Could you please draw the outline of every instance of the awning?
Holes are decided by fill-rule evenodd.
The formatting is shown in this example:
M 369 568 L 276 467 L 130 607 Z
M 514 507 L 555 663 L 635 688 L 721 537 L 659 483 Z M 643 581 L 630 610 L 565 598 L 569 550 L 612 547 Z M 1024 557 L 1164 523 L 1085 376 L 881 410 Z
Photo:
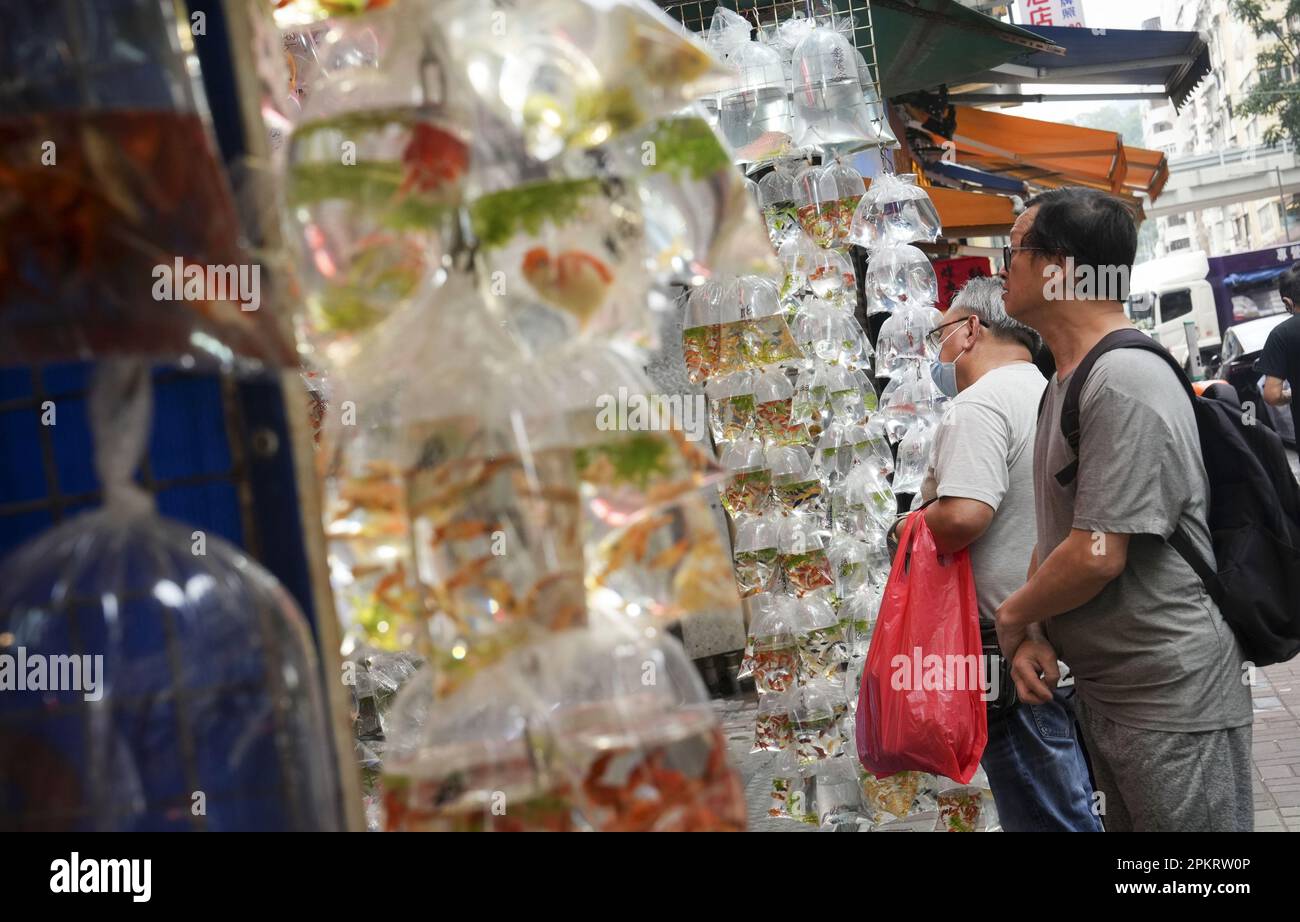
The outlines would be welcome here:
M 854 15 L 856 23 L 855 43 L 870 62 L 870 49 L 874 44 L 883 96 L 888 97 L 963 81 L 1024 55 L 1040 53 L 1047 56 L 1065 53 L 1054 42 L 1028 30 L 978 13 L 953 0 L 874 0 L 868 5 L 858 0 L 832 0 L 837 13 Z M 667 13 L 695 32 L 706 34 L 717 0 L 655 0 Z M 794 11 L 803 9 L 804 3 L 767 0 L 724 0 L 724 4 L 757 24 L 770 25 L 775 15 L 784 20 Z
M 954 95 L 970 102 L 1025 102 L 1067 98 L 1049 94 L 1023 94 L 1020 84 L 1094 84 L 1112 86 L 1161 86 L 1161 94 L 1072 94 L 1069 98 L 1130 98 L 1136 95 L 1153 95 L 1170 98 L 1176 108 L 1181 106 L 1196 86 L 1211 70 L 1208 46 L 1196 31 L 1085 29 L 1058 26 L 1027 28 L 1033 33 L 1065 49 L 1065 56 L 1038 52 L 1025 55 L 971 79 L 968 83 L 986 85 L 954 90 Z
M 1084 185 L 1118 194 L 1146 194 L 1154 200 L 1167 180 L 1168 169 L 1163 153 L 1125 146 L 1117 133 L 1020 117 L 966 106 L 952 107 L 954 120 L 943 124 L 917 107 L 907 107 L 916 126 L 940 143 L 951 140 L 956 162 L 999 176 L 1050 188 L 1066 185 Z
M 1082 184 L 1114 192 L 1120 192 L 1126 168 L 1124 146 L 1117 133 L 1031 119 L 965 106 L 954 106 L 955 124 L 949 139 L 955 144 L 955 161 L 992 173 L 1045 185 Z M 922 127 L 938 139 L 946 137 L 918 110 L 908 107 L 912 114 L 922 122 Z
M 1127 170 L 1124 180 L 1124 187 L 1133 192 L 1145 194 L 1153 201 L 1157 198 L 1168 180 L 1169 172 L 1167 159 L 1162 151 L 1126 146 L 1124 150 Z
M 872 0 L 869 13 L 855 12 L 858 19 L 857 45 L 862 49 L 871 42 L 872 31 L 866 28 L 868 15 L 874 24 L 874 40 L 883 95 L 890 97 L 959 82 L 1025 55 L 1055 57 L 1063 53 L 1054 41 L 1022 28 L 989 17 L 951 0 Z M 836 9 L 854 6 L 844 0 L 836 0 Z M 752 5 L 752 0 L 740 0 L 740 6 Z
M 1026 185 L 1023 181 L 991 173 L 973 167 L 941 161 L 924 165 L 925 172 L 933 178 L 937 175 L 966 184 L 976 185 L 995 192 L 1010 194 L 1024 194 Z
M 1006 196 L 956 190 L 935 186 L 931 186 L 926 190 L 939 215 L 943 230 L 943 236 L 949 239 L 1001 235 L 1007 234 L 1015 220 L 1012 200 Z
M 1271 281 L 1279 276 L 1289 268 L 1289 264 L 1252 271 L 1230 274 L 1222 280 L 1231 287 L 1250 287 Z

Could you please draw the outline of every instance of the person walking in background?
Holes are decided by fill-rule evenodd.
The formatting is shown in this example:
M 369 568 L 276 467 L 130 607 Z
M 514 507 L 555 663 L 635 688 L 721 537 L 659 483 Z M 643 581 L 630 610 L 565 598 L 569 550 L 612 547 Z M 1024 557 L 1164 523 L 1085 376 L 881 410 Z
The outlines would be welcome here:
M 1300 384 L 1300 316 L 1295 309 L 1300 300 L 1300 263 L 1294 263 L 1279 277 L 1279 294 L 1286 310 L 1291 316 L 1270 332 L 1261 355 L 1256 364 L 1256 370 L 1265 376 L 1263 399 L 1272 406 L 1292 405 L 1292 395 L 1296 386 Z
M 1023 583 L 1035 536 L 1032 459 L 1037 408 L 1046 380 L 1031 360 L 1040 345 L 1037 334 L 1004 313 L 1002 281 L 995 278 L 971 278 L 957 294 L 942 323 L 930 335 L 939 352 L 934 374 L 937 386 L 953 400 L 939 427 L 920 498 L 929 503 L 922 512 L 942 554 L 969 548 L 985 648 L 997 654 L 994 614 L 1001 603 Z M 990 707 L 987 745 L 982 761 L 1005 831 L 1100 831 L 1100 822 L 1092 810 L 1092 789 L 1069 702 L 1073 688 L 1062 688 L 1040 703 L 1017 703 L 1012 687 L 1005 698 Z
M 1136 227 L 1125 204 L 1093 189 L 1065 188 L 1032 198 L 1014 225 L 1003 271 L 1006 312 L 1041 333 L 1057 362 L 1039 416 L 1033 462 L 1037 539 L 1029 580 L 1002 603 L 996 614 L 998 636 L 1023 700 L 1047 701 L 1056 680 L 1058 656 L 1068 664 L 1076 683 L 1076 708 L 1102 804 L 1106 830 L 1249 830 L 1253 827 L 1251 747 L 1252 706 L 1239 643 L 1197 574 L 1166 541 L 1180 529 L 1205 560 L 1215 559 L 1206 522 L 1209 489 L 1193 407 L 1176 373 L 1161 357 L 1140 349 L 1117 349 L 1102 354 L 1086 376 L 1079 405 L 1077 456 L 1060 428 L 1063 399 L 1076 368 L 1106 335 L 1131 326 L 1121 306 L 1127 291 L 1077 291 L 1048 283 L 1062 277 L 1127 278 L 1136 250 Z M 1027 634 L 1034 624 L 1045 625 L 1045 640 Z

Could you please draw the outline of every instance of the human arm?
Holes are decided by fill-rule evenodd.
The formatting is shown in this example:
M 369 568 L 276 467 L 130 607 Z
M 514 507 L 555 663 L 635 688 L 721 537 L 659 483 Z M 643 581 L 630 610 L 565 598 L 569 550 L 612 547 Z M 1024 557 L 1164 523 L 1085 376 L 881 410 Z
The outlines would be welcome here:
M 1288 373 L 1289 365 L 1287 361 L 1288 341 L 1287 324 L 1283 324 L 1271 330 L 1255 366 L 1256 371 L 1265 376 L 1265 380 L 1262 395 L 1265 402 L 1274 406 L 1283 406 L 1291 401 L 1284 391 L 1284 382 Z
M 1291 403 L 1292 398 L 1290 394 L 1285 392 L 1283 379 L 1268 374 L 1265 379 L 1262 395 L 1266 403 L 1275 406 L 1283 406 Z
M 995 511 L 993 507 L 982 501 L 955 496 L 943 496 L 923 510 L 926 523 L 935 539 L 937 550 L 943 554 L 952 554 L 968 546 L 984 534 L 991 522 Z
M 953 405 L 941 422 L 933 447 L 933 465 L 936 499 L 924 509 L 925 522 L 934 535 L 939 553 L 951 554 L 969 546 L 986 532 L 1009 486 L 1008 460 L 1010 433 L 1005 417 L 990 405 L 972 401 Z

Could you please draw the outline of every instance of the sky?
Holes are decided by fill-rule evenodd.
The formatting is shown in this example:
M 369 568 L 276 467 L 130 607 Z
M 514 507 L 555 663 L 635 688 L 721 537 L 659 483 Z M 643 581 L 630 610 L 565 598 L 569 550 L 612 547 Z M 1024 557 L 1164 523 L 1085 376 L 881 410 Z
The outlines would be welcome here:
M 1090 28 L 1139 29 L 1143 21 L 1161 15 L 1161 0 L 1082 0 L 1085 25 Z M 1074 118 L 1084 113 L 1105 107 L 1109 103 L 1089 101 L 1085 102 L 1035 103 L 999 110 L 1011 114 L 1050 121 L 1061 121 Z M 1081 92 L 1097 92 L 1105 89 L 1096 85 L 1071 87 L 1025 84 L 1025 92 L 1067 92 L 1074 90 Z

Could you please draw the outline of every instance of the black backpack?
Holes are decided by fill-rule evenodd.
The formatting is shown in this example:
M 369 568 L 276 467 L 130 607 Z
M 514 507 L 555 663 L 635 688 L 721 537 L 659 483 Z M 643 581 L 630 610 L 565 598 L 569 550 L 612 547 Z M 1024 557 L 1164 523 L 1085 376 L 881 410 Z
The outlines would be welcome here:
M 1204 396 L 1197 396 L 1179 364 L 1163 347 L 1134 327 L 1106 334 L 1086 355 L 1075 370 L 1065 394 L 1059 425 L 1076 458 L 1055 476 L 1063 486 L 1077 478 L 1080 434 L 1080 397 L 1088 376 L 1099 357 L 1116 348 L 1138 348 L 1160 356 L 1167 362 L 1193 402 L 1203 459 L 1209 480 L 1208 523 L 1218 570 L 1199 555 L 1181 525 L 1167 542 L 1193 568 L 1235 632 L 1247 659 L 1259 667 L 1289 660 L 1300 650 L 1300 488 L 1291 472 L 1282 441 L 1272 429 L 1253 418 L 1248 424 L 1234 393 L 1216 393 L 1225 389 L 1213 385 Z

